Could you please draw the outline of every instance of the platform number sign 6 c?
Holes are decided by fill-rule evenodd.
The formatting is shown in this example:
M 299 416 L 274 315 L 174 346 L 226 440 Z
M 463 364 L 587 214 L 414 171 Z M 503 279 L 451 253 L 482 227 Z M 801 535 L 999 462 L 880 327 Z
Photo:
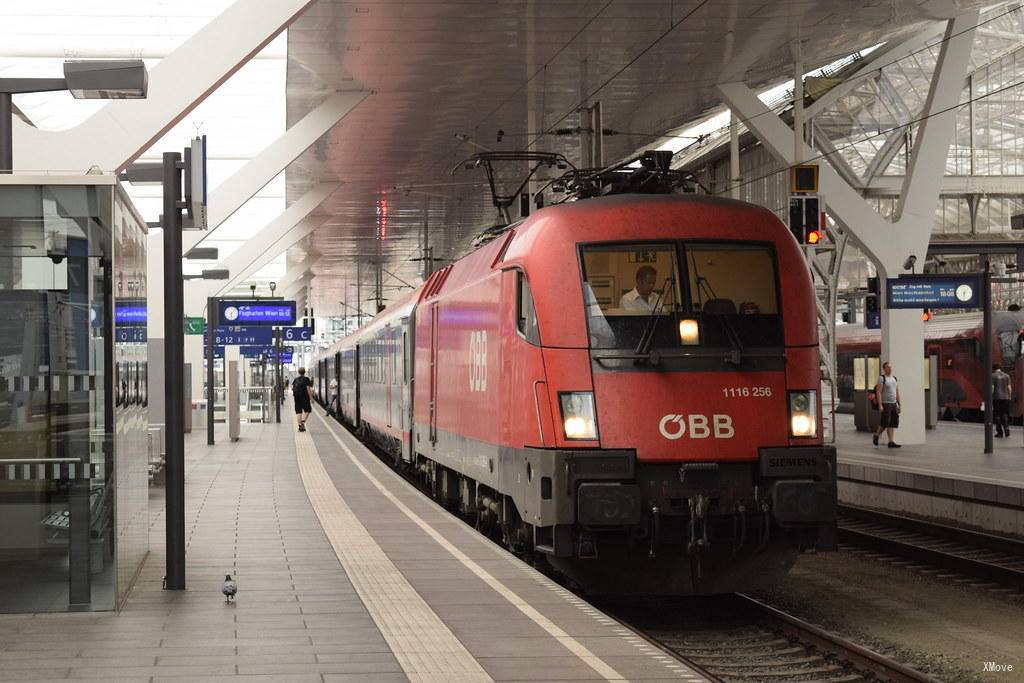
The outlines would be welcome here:
M 470 392 L 481 392 L 486 391 L 487 385 L 487 331 L 471 331 L 469 342 L 470 366 Z

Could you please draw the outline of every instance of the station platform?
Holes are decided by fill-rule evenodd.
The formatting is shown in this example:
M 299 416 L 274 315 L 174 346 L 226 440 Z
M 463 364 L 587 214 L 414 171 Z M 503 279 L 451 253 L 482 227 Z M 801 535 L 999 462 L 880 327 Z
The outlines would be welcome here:
M 297 433 L 293 424 L 243 425 L 240 441 L 232 443 L 221 433 L 214 448 L 205 445 L 205 433 L 191 433 L 186 444 L 187 591 L 163 591 L 163 492 L 152 489 L 151 552 L 122 612 L 0 615 L 0 680 L 98 679 L 159 681 L 166 679 L 212 680 L 245 679 L 279 681 L 706 680 L 701 676 L 497 546 L 422 495 L 370 453 L 338 424 L 313 416 L 307 433 Z M 236 603 L 227 605 L 220 591 L 226 572 L 238 579 Z
M 837 416 L 836 440 L 840 502 L 897 513 L 907 513 L 985 531 L 1024 537 L 1024 433 L 1019 426 L 1012 427 L 1010 438 L 994 439 L 994 453 L 984 455 L 984 432 L 981 424 L 940 421 L 935 429 L 927 432 L 925 445 L 905 445 L 899 449 L 888 449 L 884 433 L 877 448 L 873 447 L 870 433 L 855 431 L 852 415 L 841 414 Z

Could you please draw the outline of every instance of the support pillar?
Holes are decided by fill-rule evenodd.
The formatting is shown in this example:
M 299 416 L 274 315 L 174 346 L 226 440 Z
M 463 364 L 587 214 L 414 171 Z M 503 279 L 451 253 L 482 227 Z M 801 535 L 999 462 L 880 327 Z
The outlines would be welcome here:
M 922 115 L 923 122 L 916 138 L 902 194 L 902 204 L 894 222 L 884 219 L 827 163 L 820 164 L 820 186 L 832 214 L 844 227 L 846 233 L 876 265 L 881 279 L 897 277 L 906 270 L 902 266 L 910 254 L 922 261 L 927 253 L 948 152 L 955 128 L 956 109 L 967 72 L 978 12 L 971 11 L 947 22 L 944 39 Z M 882 359 L 891 362 L 900 382 L 903 407 L 899 440 L 908 444 L 925 443 L 924 358 L 923 324 L 918 310 L 887 310 L 882 308 Z M 744 83 L 728 83 L 718 85 L 718 91 L 728 105 L 744 119 L 748 127 L 777 159 L 787 166 L 815 156 L 815 152 L 800 140 L 800 154 L 794 148 L 795 132 L 770 111 Z

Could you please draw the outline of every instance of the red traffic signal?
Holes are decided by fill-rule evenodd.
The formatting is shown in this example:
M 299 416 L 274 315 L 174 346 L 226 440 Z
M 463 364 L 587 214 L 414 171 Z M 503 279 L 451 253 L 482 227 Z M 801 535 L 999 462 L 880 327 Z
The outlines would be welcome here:
M 923 322 L 927 322 L 931 320 L 932 316 L 932 315 L 929 309 L 923 309 L 922 314 L 922 320 Z
M 805 238 L 806 244 L 813 245 L 818 244 L 821 240 L 822 234 L 820 230 L 811 230 L 806 233 Z

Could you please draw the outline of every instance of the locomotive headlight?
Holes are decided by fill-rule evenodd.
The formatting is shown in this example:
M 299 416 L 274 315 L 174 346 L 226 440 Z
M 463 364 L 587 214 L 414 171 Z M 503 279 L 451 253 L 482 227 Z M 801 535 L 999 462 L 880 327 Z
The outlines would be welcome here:
M 815 438 L 817 433 L 816 416 L 816 391 L 809 390 L 805 391 L 789 392 L 790 434 L 793 437 Z
M 570 440 L 597 440 L 598 436 L 593 392 L 566 392 L 559 395 L 560 399 L 565 437 Z
M 679 322 L 679 332 L 680 340 L 683 345 L 695 345 L 699 344 L 699 325 L 697 321 L 692 319 L 684 319 Z

